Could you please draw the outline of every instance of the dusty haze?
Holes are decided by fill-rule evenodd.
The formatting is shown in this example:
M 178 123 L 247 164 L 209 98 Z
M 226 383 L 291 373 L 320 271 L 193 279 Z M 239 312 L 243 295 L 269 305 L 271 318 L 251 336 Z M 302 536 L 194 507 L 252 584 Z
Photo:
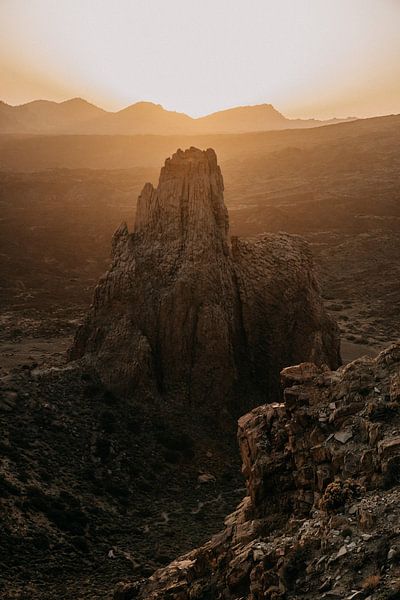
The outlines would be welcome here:
M 79 96 L 113 111 L 142 100 L 158 102 L 168 109 L 198 116 L 235 106 L 271 102 L 291 118 L 323 118 L 390 114 L 399 112 L 400 84 L 400 39 L 399 35 L 400 5 L 397 0 L 283 0 L 278 3 L 271 0 L 226 0 L 195 2 L 152 0 L 121 0 L 116 4 L 108 0 L 82 2 L 78 0 L 53 2 L 49 0 L 30 2 L 3 0 L 0 5 L 0 37 L 1 99 L 15 105 L 39 98 L 58 101 Z

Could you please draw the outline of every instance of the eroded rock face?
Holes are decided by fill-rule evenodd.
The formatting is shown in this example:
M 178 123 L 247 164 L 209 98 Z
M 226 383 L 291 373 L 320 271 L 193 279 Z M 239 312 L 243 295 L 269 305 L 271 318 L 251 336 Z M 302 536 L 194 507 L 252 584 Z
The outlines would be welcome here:
M 78 332 L 71 353 L 72 358 L 83 358 L 94 366 L 106 385 L 123 393 L 144 389 L 173 395 L 201 406 L 243 409 L 264 401 L 269 394 L 278 392 L 280 370 L 291 363 L 307 360 L 337 368 L 340 360 L 338 329 L 323 310 L 308 247 L 299 237 L 286 235 L 265 235 L 250 241 L 229 238 L 228 214 L 223 200 L 223 181 L 214 151 L 191 148 L 183 152 L 179 149 L 161 170 L 158 188 L 146 184 L 138 200 L 135 229 L 131 234 L 123 224 L 114 235 L 112 267 L 97 285 L 93 304 L 84 324 Z
M 360 359 L 335 372 L 307 363 L 286 369 L 281 373 L 285 389 L 283 402 L 258 407 L 240 419 L 238 437 L 248 494 L 235 512 L 227 517 L 225 530 L 215 536 L 204 546 L 181 557 L 168 566 L 155 572 L 144 584 L 120 584 L 114 598 L 122 599 L 134 597 L 149 600 L 198 600 L 207 598 L 230 600 L 241 598 L 248 600 L 303 598 L 363 598 L 368 591 L 380 591 L 376 598 L 397 598 L 400 554 L 400 477 L 400 409 L 398 388 L 400 368 L 400 343 L 390 347 L 375 359 Z

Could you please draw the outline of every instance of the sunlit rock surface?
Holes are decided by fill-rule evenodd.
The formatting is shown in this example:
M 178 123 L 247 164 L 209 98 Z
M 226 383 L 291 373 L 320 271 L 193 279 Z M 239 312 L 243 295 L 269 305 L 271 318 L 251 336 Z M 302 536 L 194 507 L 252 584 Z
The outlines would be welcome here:
M 139 197 L 134 232 L 130 234 L 124 224 L 114 234 L 112 266 L 97 286 L 92 307 L 77 335 L 71 353 L 72 358 L 83 358 L 97 370 L 106 385 L 120 392 L 127 393 L 142 389 L 177 395 L 185 402 L 194 402 L 205 409 L 224 407 L 240 411 L 263 401 L 272 393 L 278 393 L 280 369 L 293 363 L 308 360 L 335 368 L 340 363 L 338 330 L 323 308 L 313 270 L 312 258 L 306 243 L 296 236 L 268 234 L 246 241 L 230 237 L 228 216 L 223 197 L 223 180 L 214 151 L 191 148 L 185 151 L 178 150 L 163 166 L 157 188 L 147 183 Z

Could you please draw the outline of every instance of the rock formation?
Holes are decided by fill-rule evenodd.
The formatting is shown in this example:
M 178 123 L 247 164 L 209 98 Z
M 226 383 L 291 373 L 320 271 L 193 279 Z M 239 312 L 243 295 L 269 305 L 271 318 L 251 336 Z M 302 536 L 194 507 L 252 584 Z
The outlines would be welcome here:
M 106 386 L 123 393 L 144 389 L 173 396 L 208 407 L 248 408 L 266 400 L 270 393 L 278 394 L 280 370 L 287 365 L 306 360 L 336 368 L 340 362 L 338 329 L 323 309 L 308 247 L 300 238 L 283 234 L 262 236 L 253 240 L 230 239 L 228 216 L 223 197 L 223 180 L 214 151 L 191 148 L 185 151 L 178 150 L 165 164 L 161 171 L 158 188 L 146 183 L 138 200 L 134 233 L 129 233 L 125 224 L 118 229 L 113 238 L 112 266 L 96 287 L 93 303 L 85 322 L 78 332 L 71 353 L 72 359 L 83 358 L 97 370 Z
M 157 572 L 144 583 L 119 584 L 114 597 L 120 600 L 137 597 L 144 600 L 246 599 L 251 600 L 338 598 L 336 599 L 366 598 L 369 592 L 379 591 L 370 598 L 399 598 L 400 552 L 399 506 L 400 438 L 400 343 L 390 347 L 375 359 L 359 359 L 335 372 L 307 363 L 283 370 L 284 401 L 258 407 L 240 419 L 238 437 L 248 494 L 235 512 L 225 519 L 226 528 L 202 547 L 187 554 Z

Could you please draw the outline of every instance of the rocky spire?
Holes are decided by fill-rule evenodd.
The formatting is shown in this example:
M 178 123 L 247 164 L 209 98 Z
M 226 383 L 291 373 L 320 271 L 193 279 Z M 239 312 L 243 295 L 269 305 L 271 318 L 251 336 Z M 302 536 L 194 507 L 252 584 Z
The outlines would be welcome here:
M 204 251 L 211 247 L 223 247 L 227 245 L 227 237 L 229 225 L 227 212 L 223 198 L 223 181 L 215 153 L 212 149 L 202 151 L 192 147 L 186 151 L 178 150 L 165 164 L 161 171 L 158 187 L 155 189 L 149 182 L 145 185 L 138 200 L 135 227 L 135 232 L 148 237 L 151 244 L 155 241 L 168 244 L 178 241 L 185 249 L 189 248 L 193 251 Z
M 139 388 L 149 390 L 154 394 L 171 395 L 183 402 L 194 402 L 207 411 L 235 406 L 239 412 L 257 403 L 268 400 L 269 393 L 278 391 L 280 369 L 290 364 L 310 359 L 336 367 L 339 361 L 337 328 L 324 312 L 313 272 L 312 260 L 307 246 L 299 237 L 283 235 L 267 235 L 252 241 L 234 240 L 232 247 L 228 235 L 228 217 L 223 198 L 223 180 L 214 150 L 191 149 L 184 151 L 178 150 L 163 166 L 157 188 L 147 183 L 138 199 L 135 229 L 131 235 L 124 225 L 118 229 L 113 239 L 113 262 L 110 270 L 96 288 L 94 302 L 84 324 L 77 334 L 71 353 L 71 358 L 82 358 L 96 369 L 105 383 L 120 392 L 129 393 Z

